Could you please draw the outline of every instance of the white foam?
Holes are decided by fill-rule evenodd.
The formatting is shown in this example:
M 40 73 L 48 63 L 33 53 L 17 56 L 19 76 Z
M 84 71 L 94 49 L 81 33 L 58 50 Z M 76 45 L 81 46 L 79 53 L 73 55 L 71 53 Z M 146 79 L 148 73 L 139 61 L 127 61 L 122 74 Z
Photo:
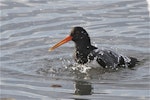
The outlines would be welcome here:
M 84 64 L 85 65 L 80 64 L 76 64 L 76 65 L 72 67 L 72 70 L 77 70 L 81 72 L 82 73 L 87 73 L 89 69 L 90 70 L 92 68 L 88 66 Z

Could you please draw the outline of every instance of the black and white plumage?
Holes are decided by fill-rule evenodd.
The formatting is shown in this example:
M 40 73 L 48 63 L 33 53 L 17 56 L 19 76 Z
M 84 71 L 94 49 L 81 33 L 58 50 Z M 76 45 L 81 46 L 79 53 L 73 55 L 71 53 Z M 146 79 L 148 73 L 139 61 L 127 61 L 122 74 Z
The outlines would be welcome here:
M 104 68 L 115 67 L 119 67 L 123 66 L 128 67 L 134 67 L 137 61 L 137 59 L 132 57 L 129 57 L 121 55 L 109 50 L 101 50 L 96 47 L 92 45 L 91 44 L 90 38 L 88 34 L 85 29 L 84 29 L 81 27 L 74 27 L 71 31 L 70 35 L 63 40 L 61 41 L 51 48 L 49 49 L 52 50 L 65 43 L 71 40 L 75 43 L 75 51 L 74 58 L 77 63 L 81 64 L 85 64 L 90 62 L 94 60 L 96 60 L 97 63 Z

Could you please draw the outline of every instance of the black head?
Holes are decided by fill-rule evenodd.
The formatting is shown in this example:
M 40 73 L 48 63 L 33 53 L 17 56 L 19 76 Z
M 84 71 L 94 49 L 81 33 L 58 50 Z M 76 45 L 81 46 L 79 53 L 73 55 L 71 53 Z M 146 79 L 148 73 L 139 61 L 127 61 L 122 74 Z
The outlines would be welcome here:
M 72 28 L 70 35 L 71 37 L 72 35 L 72 41 L 74 41 L 76 43 L 86 43 L 84 42 L 89 43 L 90 43 L 90 39 L 88 34 L 84 28 L 80 27 L 76 27 Z
M 62 40 L 51 48 L 49 49 L 50 51 L 53 50 L 58 47 L 67 42 L 71 40 L 75 42 L 76 48 L 79 49 L 80 48 L 81 49 L 82 48 L 91 47 L 91 44 L 89 36 L 85 29 L 81 27 L 73 27 L 71 31 L 69 36 L 68 36 L 64 39 Z

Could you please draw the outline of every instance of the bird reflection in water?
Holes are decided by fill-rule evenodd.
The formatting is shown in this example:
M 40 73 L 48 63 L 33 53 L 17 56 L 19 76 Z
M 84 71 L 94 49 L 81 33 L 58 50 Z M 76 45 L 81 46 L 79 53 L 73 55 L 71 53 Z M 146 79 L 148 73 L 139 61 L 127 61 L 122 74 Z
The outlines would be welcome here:
M 91 84 L 91 83 L 83 81 L 76 81 L 75 86 L 75 95 L 92 95 L 92 92 L 93 88 Z

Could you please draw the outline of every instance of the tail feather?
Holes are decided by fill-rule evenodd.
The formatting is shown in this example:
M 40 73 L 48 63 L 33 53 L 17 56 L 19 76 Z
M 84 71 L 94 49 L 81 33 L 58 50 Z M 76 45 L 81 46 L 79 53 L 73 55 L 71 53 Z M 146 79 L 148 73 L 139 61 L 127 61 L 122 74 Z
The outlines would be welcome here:
M 131 60 L 128 66 L 130 68 L 134 67 L 139 61 L 135 58 L 131 57 L 129 57 Z

